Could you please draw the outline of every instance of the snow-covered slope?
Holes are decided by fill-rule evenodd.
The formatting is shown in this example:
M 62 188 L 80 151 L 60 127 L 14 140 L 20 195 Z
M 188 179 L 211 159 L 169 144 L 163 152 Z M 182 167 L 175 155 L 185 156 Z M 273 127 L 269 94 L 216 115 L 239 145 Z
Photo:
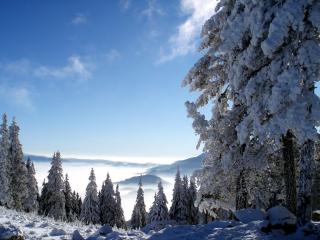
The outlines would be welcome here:
M 299 239 L 314 240 L 319 239 L 319 235 L 317 236 L 311 234 L 306 235 L 301 227 L 294 234 L 285 235 L 279 230 L 267 234 L 260 230 L 266 226 L 267 220 L 253 221 L 245 224 L 238 221 L 215 221 L 205 225 L 191 225 L 169 226 L 157 232 L 151 231 L 145 233 L 141 231 L 131 230 L 127 231 L 120 229 L 111 229 L 107 227 L 102 227 L 97 225 L 91 226 L 82 225 L 80 222 L 72 223 L 56 222 L 49 218 L 39 216 L 32 214 L 18 212 L 0 207 L 0 240 L 1 238 L 1 229 L 7 228 L 16 229 L 27 239 L 72 239 L 73 232 L 77 230 L 83 238 L 94 240 L 104 240 L 133 239 L 140 240 L 144 239 L 157 240 L 177 240 L 181 239 L 200 240 L 204 239 L 213 240 L 236 239 L 258 239 L 267 240 L 271 239 L 286 240 L 295 240 Z

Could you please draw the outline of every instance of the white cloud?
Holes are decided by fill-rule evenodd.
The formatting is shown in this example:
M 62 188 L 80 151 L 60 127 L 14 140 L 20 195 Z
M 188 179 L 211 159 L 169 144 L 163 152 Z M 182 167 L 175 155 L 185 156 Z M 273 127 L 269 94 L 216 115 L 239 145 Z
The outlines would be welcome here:
M 166 13 L 161 8 L 158 3 L 157 0 L 148 0 L 148 7 L 144 10 L 143 10 L 141 14 L 147 16 L 149 18 L 150 18 L 156 15 L 163 15 Z
M 127 11 L 130 7 L 131 6 L 132 0 L 120 0 L 119 5 L 120 3 L 120 6 L 123 11 Z
M 119 59 L 120 59 L 121 55 L 120 55 L 119 51 L 118 51 L 115 49 L 111 49 L 110 51 L 105 54 L 106 61 L 109 63 L 111 63 Z
M 91 70 L 92 64 L 83 61 L 81 57 L 76 55 L 72 55 L 67 60 L 67 64 L 61 67 L 57 67 L 35 64 L 28 60 L 24 59 L 19 60 L 10 62 L 0 62 L 0 69 L 2 74 L 19 75 L 25 76 L 29 77 L 29 76 L 38 78 L 47 79 L 66 79 L 70 81 L 81 81 L 90 79 L 92 75 Z
M 5 101 L 9 104 L 24 108 L 28 110 L 33 110 L 34 108 L 33 103 L 31 99 L 30 93 L 27 88 L 21 87 L 9 87 L 2 85 L 0 85 L 0 98 Z
M 80 13 L 78 15 L 77 13 L 71 21 L 71 24 L 75 26 L 83 25 L 83 24 L 87 23 L 87 18 L 84 14 Z
M 68 63 L 66 66 L 59 68 L 50 67 L 46 66 L 41 66 L 34 69 L 33 72 L 36 77 L 43 78 L 47 78 L 62 79 L 71 78 L 79 80 L 86 80 L 90 78 L 92 74 L 91 73 L 89 69 L 89 66 L 83 62 L 79 56 L 74 55 L 68 58 Z
M 174 35 L 170 37 L 169 42 L 170 48 L 165 50 L 161 48 L 160 57 L 157 63 L 161 63 L 172 60 L 179 56 L 183 56 L 195 51 L 197 47 L 197 40 L 200 34 L 202 27 L 206 20 L 210 18 L 214 14 L 214 10 L 218 0 L 180 0 L 180 9 L 182 13 L 188 15 L 187 19 L 177 27 L 177 31 Z

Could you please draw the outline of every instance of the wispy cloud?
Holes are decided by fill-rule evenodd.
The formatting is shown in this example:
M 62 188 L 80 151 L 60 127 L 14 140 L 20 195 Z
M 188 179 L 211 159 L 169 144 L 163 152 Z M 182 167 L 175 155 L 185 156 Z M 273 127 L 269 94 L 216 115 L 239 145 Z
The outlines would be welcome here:
M 71 24 L 75 26 L 83 25 L 83 24 L 87 23 L 87 18 L 84 14 L 80 13 L 78 13 L 78 15 L 77 13 L 71 21 Z
M 169 61 L 179 56 L 183 56 L 193 52 L 197 49 L 197 41 L 199 37 L 201 29 L 206 20 L 210 18 L 214 14 L 214 10 L 218 0 L 180 0 L 180 9 L 182 13 L 188 16 L 186 20 L 177 27 L 177 31 L 174 35 L 169 38 L 169 48 L 162 48 L 161 50 L 159 59 L 156 63 L 161 63 Z
M 132 1 L 133 0 L 120 0 L 119 3 L 120 7 L 122 11 L 126 11 L 130 8 Z
M 28 110 L 33 110 L 34 108 L 33 102 L 32 102 L 29 90 L 27 88 L 23 87 L 9 87 L 4 85 L 0 85 L 0 98 L 4 101 L 5 101 L 9 104 L 16 106 L 21 107 Z
M 115 49 L 111 49 L 110 51 L 105 54 L 105 58 L 107 62 L 107 63 L 111 63 L 121 58 L 121 55 L 119 51 Z
M 33 63 L 29 60 L 25 59 L 9 62 L 0 62 L 0 70 L 2 70 L 2 73 L 5 73 L 13 75 L 21 75 L 31 77 L 29 76 L 44 79 L 67 79 L 73 81 L 82 81 L 90 79 L 92 75 L 91 68 L 93 66 L 88 63 L 83 61 L 81 57 L 77 55 L 73 55 L 68 58 L 65 66 L 60 67 L 56 67 L 44 65 L 41 65 Z
M 58 68 L 59 67 L 55 67 L 41 66 L 34 69 L 33 70 L 34 76 L 41 78 L 45 78 L 62 79 L 71 78 L 79 80 L 85 80 L 90 79 L 92 75 L 87 64 L 84 63 L 79 56 L 75 55 L 68 58 L 68 62 L 66 66 Z
M 154 16 L 159 15 L 163 15 L 165 14 L 164 10 L 160 7 L 157 0 L 148 0 L 148 7 L 144 10 L 143 10 L 141 14 L 148 17 L 148 18 L 152 18 Z

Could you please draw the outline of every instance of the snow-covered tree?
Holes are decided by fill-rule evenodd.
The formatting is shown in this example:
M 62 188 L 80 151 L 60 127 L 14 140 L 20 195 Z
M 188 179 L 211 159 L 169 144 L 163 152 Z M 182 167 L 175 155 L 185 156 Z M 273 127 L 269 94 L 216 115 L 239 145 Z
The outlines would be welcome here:
M 142 186 L 142 177 L 140 177 L 139 186 L 137 193 L 136 203 L 135 204 L 132 214 L 131 220 L 131 224 L 132 228 L 137 229 L 141 228 L 145 226 L 147 222 L 147 217 L 146 208 L 144 200 L 144 192 Z
M 188 217 L 190 214 L 189 209 L 190 211 L 189 204 L 189 195 L 188 191 L 189 185 L 189 181 L 187 175 L 185 175 L 182 180 L 181 191 L 181 201 L 180 214 L 181 212 L 180 218 L 180 222 L 183 223 L 187 223 L 188 219 Z
M 169 220 L 169 215 L 167 205 L 167 199 L 165 194 L 163 190 L 162 182 L 160 181 L 158 184 L 158 191 L 155 197 L 154 203 L 153 204 L 150 210 L 149 216 L 149 220 L 151 223 L 154 222 L 161 222 Z
M 97 194 L 97 187 L 95 174 L 93 169 L 91 169 L 89 180 L 89 184 L 87 185 L 85 198 L 84 198 L 82 206 L 81 215 L 81 220 L 86 224 L 96 224 L 100 222 L 99 209 L 99 202 Z
M 35 176 L 35 170 L 34 165 L 30 158 L 31 157 L 28 157 L 26 166 L 27 168 L 27 197 L 24 204 L 24 207 L 27 212 L 33 212 L 37 211 L 39 206 L 38 199 L 38 195 L 39 195 L 37 182 Z
M 56 152 L 53 156 L 51 163 L 51 167 L 49 171 L 47 186 L 48 190 L 48 194 L 49 196 L 48 201 L 49 209 L 48 216 L 55 218 L 53 219 L 58 219 L 62 220 L 66 219 L 65 203 L 64 186 L 63 173 L 61 155 L 60 157 L 60 152 Z
M 38 211 L 40 215 L 42 215 L 47 216 L 49 212 L 49 197 L 48 185 L 44 179 L 42 186 L 41 193 L 39 199 L 39 211 Z
M 66 218 L 68 221 L 72 221 L 75 220 L 75 217 L 72 210 L 72 203 L 73 205 L 72 198 L 72 191 L 69 180 L 68 174 L 66 174 L 65 177 L 64 184 L 64 188 L 65 204 Z
M 198 210 L 196 206 L 195 207 L 195 203 L 197 196 L 197 191 L 195 181 L 192 179 L 190 179 L 190 182 L 188 190 L 188 208 L 189 206 L 188 223 L 191 224 L 197 224 L 198 222 Z
M 76 219 L 80 220 L 81 211 L 82 205 L 82 200 L 78 193 L 77 194 L 74 190 L 72 193 L 71 200 L 72 204 L 71 205 L 72 212 L 75 218 Z
M 181 180 L 179 168 L 177 170 L 173 192 L 172 204 L 169 212 L 170 218 L 171 220 L 175 220 L 178 223 L 185 223 L 187 219 L 188 212 L 187 193 L 188 186 L 188 182 L 187 178 L 185 182 Z
M 190 72 L 184 83 L 190 86 L 192 90 L 198 90 L 202 92 L 196 103 L 189 105 L 189 113 L 195 119 L 194 123 L 202 141 L 206 142 L 206 149 L 215 138 L 211 126 L 218 123 L 219 119 L 214 116 L 210 121 L 206 121 L 203 115 L 199 114 L 196 110 L 214 100 L 218 109 L 221 105 L 221 95 L 225 95 L 224 102 L 231 103 L 224 115 L 236 108 L 241 109 L 238 120 L 230 125 L 235 126 L 238 143 L 234 145 L 229 145 L 229 150 L 240 147 L 241 156 L 237 159 L 242 162 L 233 165 L 240 173 L 243 163 L 262 169 L 269 166 L 266 161 L 267 157 L 283 147 L 284 174 L 285 180 L 287 205 L 292 212 L 298 209 L 298 217 L 303 222 L 310 219 L 311 173 L 313 169 L 313 142 L 317 137 L 317 132 L 315 127 L 319 125 L 319 112 L 320 108 L 319 99 L 314 92 L 315 84 L 319 79 L 319 55 L 320 51 L 319 40 L 319 15 L 320 10 L 318 1 L 250 1 L 239 1 L 228 0 L 220 1 L 216 9 L 216 13 L 207 21 L 202 30 L 202 43 L 200 48 L 207 50 L 205 55 Z M 298 196 L 296 191 L 296 167 L 294 159 L 294 141 L 301 149 L 300 158 L 297 165 L 298 171 Z M 267 153 L 249 156 L 245 152 L 258 146 L 263 146 Z M 220 160 L 224 165 L 228 159 L 224 159 L 223 154 Z M 256 142 L 253 146 L 249 145 L 252 141 Z M 237 163 L 234 157 L 231 162 Z M 226 142 L 227 134 L 222 142 Z M 296 203 L 298 197 L 298 208 Z M 215 147 L 212 143 L 211 148 Z
M 154 200 L 149 210 L 147 217 L 147 223 L 151 223 L 153 218 L 157 215 L 156 210 L 157 200 L 157 196 L 156 191 L 154 195 Z
M 115 193 L 113 188 L 113 184 L 110 177 L 109 173 L 108 172 L 107 177 L 102 186 L 99 202 L 100 208 L 101 223 L 104 224 L 108 224 L 111 226 L 115 226 L 116 222 L 115 216 L 116 214 L 115 210 L 116 208 L 116 204 Z
M 10 170 L 9 168 L 10 176 L 10 183 L 9 187 L 10 191 L 13 201 L 13 208 L 20 210 L 24 210 L 24 203 L 26 199 L 28 194 L 27 183 L 27 170 L 25 161 L 23 157 L 22 146 L 19 139 L 19 128 L 15 119 L 15 117 L 9 129 L 10 134 L 9 135 L 10 144 L 9 153 L 9 158 Z
M 9 171 L 10 166 L 9 157 L 8 158 L 10 144 L 9 143 L 9 134 L 7 122 L 7 115 L 3 113 L 2 119 L 2 123 L 0 129 L 0 182 L 0 205 L 9 207 L 12 206 L 12 197 L 9 190 L 10 178 Z
M 116 188 L 115 197 L 116 201 L 115 216 L 115 225 L 119 228 L 127 229 L 126 222 L 124 216 L 124 214 L 121 203 L 121 198 L 119 190 L 119 186 L 117 183 Z

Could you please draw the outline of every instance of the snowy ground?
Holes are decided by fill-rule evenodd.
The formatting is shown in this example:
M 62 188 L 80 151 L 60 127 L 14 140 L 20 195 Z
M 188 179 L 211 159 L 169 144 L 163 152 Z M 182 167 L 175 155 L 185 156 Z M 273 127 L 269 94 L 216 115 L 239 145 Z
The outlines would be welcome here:
M 263 233 L 260 229 L 264 226 L 266 221 L 253 221 L 246 224 L 236 221 L 215 221 L 205 225 L 198 225 L 192 226 L 188 225 L 176 226 L 170 226 L 158 232 L 151 231 L 148 233 L 144 233 L 140 231 L 127 231 L 116 229 L 104 236 L 96 234 L 101 226 L 86 226 L 79 223 L 72 223 L 56 222 L 49 218 L 37 216 L 33 214 L 20 213 L 0 207 L 0 226 L 8 227 L 13 226 L 19 228 L 26 239 L 72 239 L 72 234 L 76 229 L 85 238 L 92 236 L 89 240 L 105 239 L 109 240 L 126 239 L 142 239 L 157 240 L 184 239 L 197 240 L 208 239 L 212 240 L 237 239 L 260 239 L 264 240 L 269 239 L 282 239 L 286 240 L 297 239 L 309 239 L 307 240 L 319 239 L 319 235 L 318 237 L 314 235 L 305 236 L 303 230 L 299 229 L 296 233 L 284 236 L 280 230 L 267 234 Z

